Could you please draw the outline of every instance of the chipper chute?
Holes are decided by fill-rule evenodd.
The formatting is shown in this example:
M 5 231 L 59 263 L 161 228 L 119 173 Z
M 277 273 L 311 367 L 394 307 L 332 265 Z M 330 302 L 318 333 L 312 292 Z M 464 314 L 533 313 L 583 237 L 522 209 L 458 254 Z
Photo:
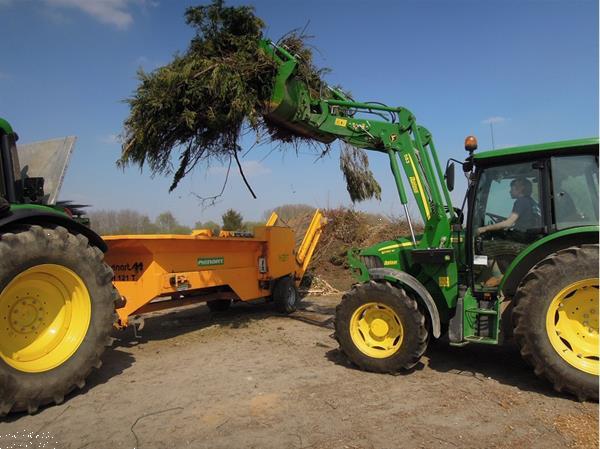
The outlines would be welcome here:
M 20 179 L 33 178 L 43 178 L 43 186 L 44 194 L 42 203 L 51 205 L 56 204 L 64 179 L 76 140 L 75 136 L 66 137 L 43 141 L 26 144 L 19 144 L 18 148 L 19 170 Z

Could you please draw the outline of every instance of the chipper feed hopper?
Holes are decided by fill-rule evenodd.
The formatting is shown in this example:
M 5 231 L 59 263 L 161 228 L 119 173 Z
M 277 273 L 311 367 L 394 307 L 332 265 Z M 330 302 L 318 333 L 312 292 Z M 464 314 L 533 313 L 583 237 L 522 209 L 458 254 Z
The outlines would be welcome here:
M 412 112 L 402 107 L 390 107 L 380 102 L 357 102 L 335 88 L 314 93 L 298 75 L 299 57 L 279 45 L 262 40 L 262 51 L 278 65 L 271 98 L 265 112 L 270 120 L 302 136 L 326 143 L 339 139 L 354 146 L 386 155 L 411 232 L 405 237 L 390 236 L 390 240 L 349 253 L 349 263 L 359 282 L 343 298 L 336 310 L 335 335 L 343 352 L 361 369 L 378 372 L 391 372 L 416 366 L 430 339 L 445 336 L 452 345 L 481 344 L 498 345 L 514 338 L 524 358 L 559 391 L 567 391 L 582 399 L 598 399 L 599 353 L 598 325 L 599 293 L 598 258 L 598 137 L 474 153 L 478 145 L 473 137 L 466 139 L 467 159 L 461 163 L 469 184 L 462 210 L 453 208 L 450 195 L 454 181 L 454 164 L 447 165 L 443 173 L 430 132 L 418 124 Z M 402 170 L 425 228 L 417 235 L 412 227 Z
M 255 227 L 253 233 L 247 237 L 244 233 L 221 232 L 220 236 L 213 236 L 210 230 L 196 230 L 190 235 L 135 235 L 103 236 L 109 247 L 105 259 L 114 272 L 114 284 L 124 300 L 124 306 L 117 310 L 119 326 L 127 326 L 130 316 L 205 301 L 211 310 L 224 310 L 234 301 L 248 301 L 265 297 L 272 298 L 279 310 L 289 313 L 295 310 L 298 299 L 297 288 L 309 263 L 325 222 L 323 215 L 317 209 L 299 247 L 295 249 L 294 231 L 290 227 L 276 226 L 277 214 L 273 214 L 265 226 Z

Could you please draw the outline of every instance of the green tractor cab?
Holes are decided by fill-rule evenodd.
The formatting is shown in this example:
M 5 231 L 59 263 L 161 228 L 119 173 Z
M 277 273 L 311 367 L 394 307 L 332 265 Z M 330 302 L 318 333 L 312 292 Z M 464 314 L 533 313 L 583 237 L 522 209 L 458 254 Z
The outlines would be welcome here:
M 449 239 L 453 246 L 443 255 L 438 249 L 434 252 L 436 259 L 413 249 L 409 240 L 401 238 L 349 253 L 350 266 L 357 271 L 359 284 L 347 295 L 338 309 L 339 323 L 336 327 L 342 349 L 360 366 L 371 371 L 391 371 L 412 367 L 423 344 L 416 339 L 403 356 L 397 326 L 408 319 L 419 321 L 422 314 L 425 319 L 416 332 L 437 335 L 435 323 L 438 319 L 452 345 L 461 346 L 469 343 L 500 344 L 511 339 L 516 340 L 524 357 L 538 373 L 552 382 L 557 390 L 570 392 L 581 398 L 597 399 L 598 366 L 598 307 L 599 297 L 598 266 L 598 138 L 592 138 L 511 148 L 473 154 L 464 163 L 469 181 L 467 196 L 468 211 L 466 226 L 454 225 Z M 364 309 L 356 314 L 355 296 L 364 296 L 366 292 L 382 290 L 383 305 L 372 299 L 371 313 Z M 446 271 L 453 265 L 457 267 L 456 293 L 447 294 L 453 288 Z M 399 307 L 415 300 L 417 307 L 411 314 Z M 379 307 L 396 310 L 396 314 L 378 312 Z M 389 351 L 398 346 L 395 358 Z M 397 289 L 383 288 L 381 282 Z M 383 335 L 381 328 L 390 329 Z

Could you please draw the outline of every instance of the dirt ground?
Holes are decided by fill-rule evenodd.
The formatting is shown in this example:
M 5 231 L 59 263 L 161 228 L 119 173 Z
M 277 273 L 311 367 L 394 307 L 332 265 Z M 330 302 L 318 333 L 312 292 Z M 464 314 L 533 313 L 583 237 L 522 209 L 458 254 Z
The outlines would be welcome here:
M 396 376 L 364 373 L 348 365 L 331 336 L 333 311 L 341 296 L 305 297 L 303 309 L 289 316 L 276 315 L 268 304 L 236 304 L 228 311 L 212 315 L 204 305 L 151 316 L 136 339 L 131 329 L 118 334 L 114 347 L 105 353 L 103 367 L 91 375 L 84 390 L 69 397 L 62 405 L 44 408 L 35 415 L 13 414 L 0 423 L 0 449 L 11 448 L 297 448 L 349 449 L 366 448 L 598 448 L 598 404 L 577 402 L 573 398 L 556 394 L 547 383 L 535 377 L 514 348 L 431 346 L 415 372 Z

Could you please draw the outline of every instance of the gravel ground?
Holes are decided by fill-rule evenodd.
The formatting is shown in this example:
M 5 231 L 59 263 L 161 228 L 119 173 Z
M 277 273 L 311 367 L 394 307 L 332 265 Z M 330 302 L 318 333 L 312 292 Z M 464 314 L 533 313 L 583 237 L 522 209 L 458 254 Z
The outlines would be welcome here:
M 131 329 L 114 334 L 118 339 L 113 348 L 105 353 L 103 367 L 91 375 L 84 390 L 70 396 L 62 405 L 44 408 L 35 415 L 13 414 L 0 423 L 0 448 L 214 448 L 483 448 L 598 448 L 598 403 L 580 403 L 570 397 L 556 394 L 546 382 L 535 377 L 514 347 L 467 346 L 463 349 L 434 344 L 413 372 L 394 376 L 361 372 L 348 364 L 331 337 L 333 313 L 340 296 L 307 297 L 301 310 L 289 316 L 276 315 L 267 304 L 236 304 L 227 312 L 213 314 L 203 305 L 150 316 L 136 338 Z

